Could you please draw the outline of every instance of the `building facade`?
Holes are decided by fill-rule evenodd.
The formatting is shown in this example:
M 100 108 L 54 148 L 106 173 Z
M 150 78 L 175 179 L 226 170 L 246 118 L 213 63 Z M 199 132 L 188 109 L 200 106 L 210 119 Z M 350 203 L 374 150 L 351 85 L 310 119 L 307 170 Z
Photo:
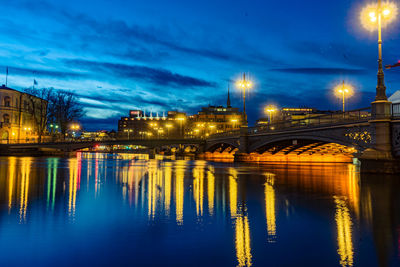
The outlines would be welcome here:
M 45 129 L 46 118 L 42 118 L 45 116 L 47 108 L 47 101 L 29 94 L 12 89 L 2 85 L 0 88 L 0 142 L 4 144 L 7 143 L 14 143 L 33 142 L 38 140 L 40 129 Z
M 205 137 L 211 134 L 225 132 L 240 129 L 244 122 L 244 118 L 243 113 L 237 108 L 231 107 L 229 91 L 228 89 L 227 106 L 213 106 L 203 107 L 197 114 L 189 116 L 185 113 L 176 111 L 168 111 L 167 116 L 163 115 L 159 117 L 158 113 L 153 117 L 153 113 L 147 114 L 140 110 L 131 110 L 128 117 L 122 117 L 118 123 L 118 129 L 119 137 L 130 138 L 163 138 L 168 137 L 172 138 L 189 137 Z
M 153 113 L 147 114 L 143 111 L 139 110 L 131 110 L 129 113 L 129 117 L 122 117 L 118 122 L 118 137 L 125 139 L 135 139 L 158 138 L 178 138 L 185 135 L 185 126 L 188 118 L 186 113 L 174 111 L 168 111 L 167 115 L 163 114 L 161 117 L 157 112 L 153 117 Z

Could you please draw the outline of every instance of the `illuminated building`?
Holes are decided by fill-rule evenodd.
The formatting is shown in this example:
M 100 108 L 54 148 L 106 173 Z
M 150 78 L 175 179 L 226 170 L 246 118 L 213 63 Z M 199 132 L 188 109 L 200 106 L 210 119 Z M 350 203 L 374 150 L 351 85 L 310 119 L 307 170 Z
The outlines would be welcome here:
M 240 126 L 245 123 L 243 113 L 239 111 L 239 108 L 232 107 L 230 99 L 229 91 L 228 89 L 227 103 L 226 107 L 222 106 L 214 106 L 202 107 L 201 111 L 194 115 L 189 117 L 188 128 L 188 134 L 195 137 L 198 136 L 204 137 L 212 134 L 230 131 L 235 130 L 239 130 Z
M 43 114 L 47 113 L 42 111 L 39 108 L 47 109 L 47 101 L 31 95 L 2 85 L 0 88 L 0 142 L 3 143 L 24 142 L 37 140 L 38 136 L 37 130 L 40 122 L 46 123 L 46 119 L 39 117 Z M 34 109 L 36 113 L 32 113 Z
M 153 113 L 147 114 L 143 111 L 139 110 L 131 110 L 128 117 L 122 117 L 118 122 L 118 134 L 119 138 L 132 139 L 161 138 L 176 138 L 183 135 L 187 118 L 186 113 L 175 111 L 168 111 L 167 116 L 166 117 L 164 112 L 162 116 L 157 113 L 153 117 Z
M 239 111 L 239 108 L 235 108 L 231 106 L 230 96 L 228 90 L 227 106 L 213 106 L 203 107 L 196 115 L 187 116 L 186 113 L 175 111 L 168 111 L 167 116 L 163 113 L 160 117 L 158 113 L 154 116 L 153 112 L 147 113 L 140 110 L 131 110 L 128 117 L 122 117 L 118 122 L 118 135 L 120 138 L 131 139 L 140 138 L 138 139 L 153 138 L 178 138 L 183 136 L 188 137 L 205 137 L 212 134 L 235 130 L 238 130 L 244 122 L 244 118 L 243 113 Z

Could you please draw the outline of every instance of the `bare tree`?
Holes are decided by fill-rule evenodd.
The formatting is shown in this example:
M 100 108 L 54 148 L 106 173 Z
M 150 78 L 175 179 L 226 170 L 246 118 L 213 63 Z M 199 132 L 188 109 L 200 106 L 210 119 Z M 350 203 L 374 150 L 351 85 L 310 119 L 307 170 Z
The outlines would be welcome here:
M 36 132 L 38 133 L 39 142 L 41 142 L 42 137 L 46 131 L 48 123 L 56 123 L 59 127 L 64 139 L 69 123 L 70 123 L 79 119 L 84 115 L 83 107 L 79 101 L 79 99 L 73 92 L 61 90 L 56 90 L 52 88 L 46 88 L 36 89 L 32 87 L 24 90 L 30 100 L 29 111 L 32 115 L 35 121 Z
M 73 92 L 67 91 L 59 90 L 55 92 L 54 97 L 52 101 L 52 109 L 50 113 L 51 117 L 55 119 L 54 120 L 59 126 L 64 139 L 69 123 L 77 120 L 84 115 L 83 107 L 79 101 L 79 98 Z
M 31 115 L 35 123 L 34 128 L 38 135 L 38 142 L 41 142 L 42 138 L 46 131 L 49 117 L 49 105 L 53 97 L 54 93 L 53 88 L 46 88 L 36 89 L 32 87 L 24 89 L 26 96 L 30 103 L 28 106 L 28 110 Z

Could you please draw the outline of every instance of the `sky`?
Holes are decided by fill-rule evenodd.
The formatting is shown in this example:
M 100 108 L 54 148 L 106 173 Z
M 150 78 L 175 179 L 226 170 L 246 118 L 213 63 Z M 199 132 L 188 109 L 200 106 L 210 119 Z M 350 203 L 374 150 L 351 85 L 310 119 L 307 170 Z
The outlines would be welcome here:
M 17 89 L 32 86 L 34 78 L 38 83 L 37 87 L 49 87 L 76 92 L 85 108 L 86 114 L 82 121 L 86 130 L 117 129 L 117 121 L 122 116 L 127 116 L 130 109 L 138 109 L 161 114 L 170 110 L 184 111 L 191 115 L 198 112 L 201 107 L 211 105 L 226 105 L 227 87 L 231 88 L 232 106 L 242 107 L 241 93 L 234 83 L 245 71 L 255 85 L 245 100 L 250 124 L 264 115 L 263 110 L 267 104 L 274 104 L 279 107 L 312 107 L 324 110 L 340 110 L 342 101 L 333 95 L 332 88 L 343 80 L 353 85 L 355 92 L 348 102 L 348 109 L 355 109 L 369 106 L 375 95 L 377 64 L 377 34 L 361 28 L 359 16 L 361 8 L 371 1 L 341 0 L 332 1 L 302 0 L 271 1 L 265 0 L 187 0 L 183 1 L 173 0 L 71 0 L 67 1 L 51 0 L 0 0 L 2 15 L 0 19 L 0 80 L 5 83 L 6 66 L 9 67 L 8 86 Z M 395 21 L 383 30 L 383 46 L 384 64 L 391 64 L 400 59 L 400 21 Z M 400 88 L 400 68 L 385 71 L 385 79 L 388 96 Z

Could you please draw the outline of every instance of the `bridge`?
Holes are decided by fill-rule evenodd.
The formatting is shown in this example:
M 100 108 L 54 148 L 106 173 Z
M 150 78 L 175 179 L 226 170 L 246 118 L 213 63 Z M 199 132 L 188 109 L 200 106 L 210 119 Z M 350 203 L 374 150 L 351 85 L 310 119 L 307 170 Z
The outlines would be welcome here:
M 135 145 L 147 148 L 150 155 L 153 155 L 158 152 L 164 147 L 170 149 L 174 147 L 184 151 L 188 147 L 192 151 L 197 151 L 204 145 L 204 140 L 198 139 L 131 139 L 127 140 L 102 140 L 80 141 L 63 141 L 53 142 L 31 143 L 3 144 L 0 145 L 0 154 L 6 155 L 26 153 L 39 154 L 42 152 L 47 153 L 51 152 L 55 153 L 59 152 L 63 153 L 67 153 L 85 149 L 93 149 L 102 146 L 127 145 Z
M 85 141 L 75 142 L 56 142 L 25 144 L 0 144 L 0 153 L 6 154 L 15 151 L 30 152 L 34 150 L 44 151 L 49 150 L 69 152 L 103 145 L 107 146 L 118 145 L 136 145 L 148 148 L 151 155 L 163 149 L 169 149 L 176 147 L 182 151 L 187 148 L 206 158 L 217 159 L 229 158 L 238 161 L 252 162 L 275 161 L 286 162 L 291 161 L 302 162 L 350 162 L 356 157 L 373 171 L 388 167 L 387 168 L 400 172 L 400 104 L 392 104 L 387 101 L 374 101 L 370 107 L 341 113 L 334 113 L 326 115 L 316 116 L 311 115 L 301 120 L 285 120 L 257 127 L 249 127 L 243 126 L 240 130 L 211 135 L 206 139 L 146 139 L 124 140 Z
M 237 131 L 213 135 L 207 139 L 205 150 L 209 158 L 233 158 L 237 161 L 255 162 L 268 161 L 347 162 L 357 158 L 373 169 L 385 168 L 379 164 L 395 163 L 394 168 L 400 171 L 398 159 L 400 158 L 400 104 L 392 104 L 386 101 L 379 103 L 373 102 L 371 107 L 340 113 L 310 117 L 299 120 L 290 120 L 273 123 L 265 126 L 248 128 L 244 127 Z

